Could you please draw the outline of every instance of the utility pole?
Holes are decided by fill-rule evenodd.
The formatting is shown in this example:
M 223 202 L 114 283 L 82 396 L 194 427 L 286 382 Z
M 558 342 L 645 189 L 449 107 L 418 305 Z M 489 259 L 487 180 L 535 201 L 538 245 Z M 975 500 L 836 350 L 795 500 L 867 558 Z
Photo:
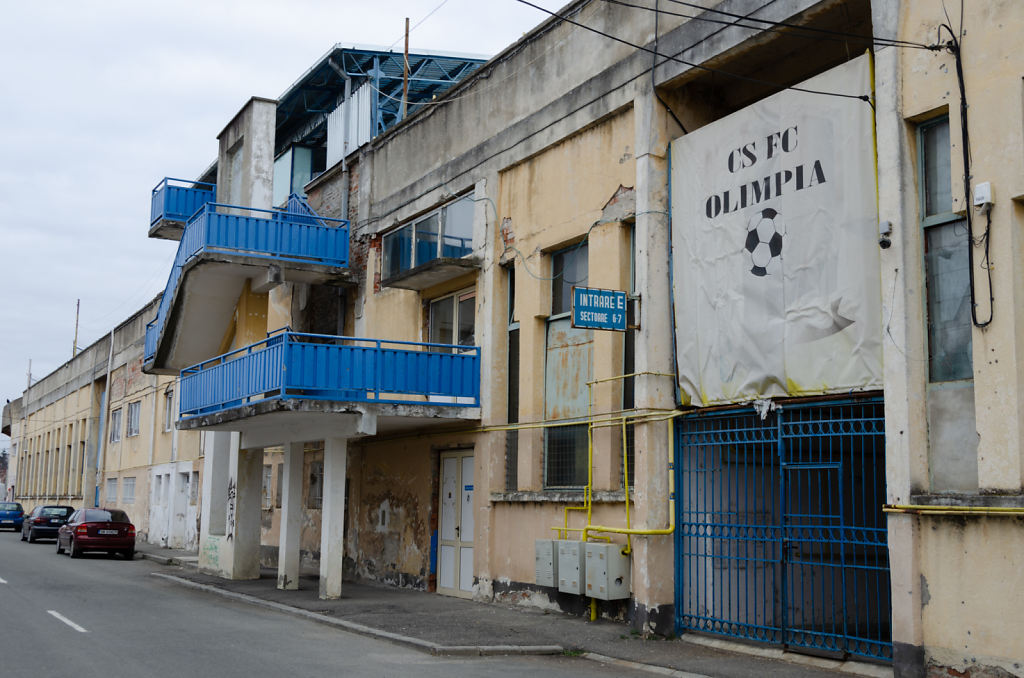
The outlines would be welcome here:
M 77 341 L 79 325 L 80 299 L 76 299 L 76 312 L 75 327 L 73 345 L 72 358 L 76 357 L 77 349 Z
M 409 18 L 405 17 L 405 24 L 404 58 L 403 63 L 403 92 L 401 106 L 401 112 L 400 119 L 404 120 L 407 111 L 408 91 L 409 65 Z

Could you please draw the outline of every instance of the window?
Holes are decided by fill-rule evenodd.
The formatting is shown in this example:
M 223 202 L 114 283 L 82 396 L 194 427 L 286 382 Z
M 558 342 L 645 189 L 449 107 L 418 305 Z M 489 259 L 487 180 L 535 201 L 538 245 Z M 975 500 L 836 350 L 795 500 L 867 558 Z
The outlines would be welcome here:
M 127 412 L 126 431 L 126 437 L 138 436 L 140 431 L 140 421 L 141 401 L 136 401 L 128 404 Z
M 174 405 L 174 389 L 168 388 L 164 394 L 164 431 L 168 432 L 172 431 L 175 418 Z
M 322 508 L 323 478 L 323 461 L 314 461 L 310 463 L 309 487 L 307 497 L 306 508 L 317 509 Z
M 105 499 L 107 503 L 117 503 L 118 478 L 108 478 L 106 482 L 106 486 Z
M 121 502 L 125 504 L 131 504 L 134 502 L 135 494 L 135 485 L 136 477 L 127 477 L 123 479 L 122 488 L 122 497 Z
M 110 415 L 110 442 L 119 442 L 121 439 L 121 417 L 122 413 L 120 408 L 119 408 L 112 411 Z
M 431 301 L 429 308 L 429 343 L 452 344 L 470 347 L 475 345 L 475 290 L 465 290 L 460 292 Z
M 969 244 L 965 218 L 952 212 L 949 125 L 948 117 L 921 124 L 918 130 L 921 220 L 924 231 L 924 255 L 929 371 L 929 382 L 941 382 L 972 379 L 972 330 L 968 251 Z
M 272 478 L 273 466 L 268 464 L 263 464 L 262 485 L 262 508 L 265 510 L 269 510 L 273 508 L 272 497 Z
M 586 286 L 588 277 L 588 247 L 587 242 L 552 254 L 552 307 L 551 316 L 557 316 L 571 312 L 572 290 L 574 286 Z
M 276 508 L 281 508 L 282 506 L 283 468 L 284 464 L 279 462 L 276 466 L 277 485 L 276 483 L 274 503 Z
M 587 395 L 585 387 L 578 387 L 592 378 L 593 331 L 571 327 L 570 313 L 573 286 L 586 285 L 588 276 L 588 245 L 583 243 L 552 254 L 552 307 L 547 326 L 545 370 L 545 420 L 569 420 L 585 417 L 587 413 Z M 580 423 L 545 428 L 544 438 L 545 450 L 544 484 L 548 488 L 581 487 L 587 484 L 587 462 L 588 424 Z
M 513 264 L 507 268 L 508 299 L 507 388 L 507 420 L 510 424 L 519 422 L 519 325 L 515 305 L 515 269 Z M 516 491 L 518 487 L 518 430 L 508 430 L 506 434 L 505 487 L 506 491 Z
M 472 243 L 474 200 L 466 195 L 385 235 L 383 239 L 383 251 L 382 274 L 384 279 L 391 278 L 405 271 L 438 258 L 460 258 L 472 253 Z

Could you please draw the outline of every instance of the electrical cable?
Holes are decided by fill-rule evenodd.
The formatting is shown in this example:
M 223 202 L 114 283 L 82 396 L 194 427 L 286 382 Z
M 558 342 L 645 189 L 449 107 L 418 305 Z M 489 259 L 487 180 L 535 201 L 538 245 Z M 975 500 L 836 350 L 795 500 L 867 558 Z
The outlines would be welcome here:
M 968 241 L 969 285 L 972 324 L 979 328 L 985 328 L 992 322 L 994 314 L 994 295 L 991 268 L 988 261 L 991 214 L 989 209 L 986 230 L 979 239 L 975 239 L 973 227 L 973 209 L 970 204 L 971 194 L 971 159 L 968 117 L 968 106 L 963 69 L 961 44 L 949 23 L 939 25 L 939 32 L 944 29 L 950 34 L 950 39 L 945 48 L 954 56 L 960 99 L 960 112 L 961 140 L 963 163 L 964 196 Z M 974 266 L 975 262 L 974 248 L 980 244 L 984 244 L 989 298 L 989 314 L 987 320 L 981 321 L 978 316 Z
M 865 36 L 822 28 L 776 21 L 741 15 L 714 8 L 710 8 L 682 0 L 668 0 L 674 3 L 706 12 L 710 12 L 738 19 L 744 19 L 776 27 L 781 27 L 855 39 L 868 40 Z M 924 49 L 935 51 L 942 49 L 941 45 L 928 45 L 911 41 L 888 38 L 869 38 L 873 41 L 888 46 Z M 696 19 L 700 20 L 700 17 L 688 17 Z M 763 9 L 767 4 L 756 10 Z
M 870 103 L 870 95 L 865 94 L 859 95 L 819 90 L 797 86 L 783 86 L 777 83 L 753 77 L 731 72 L 685 60 L 679 57 L 660 53 L 656 50 L 639 45 L 587 25 L 546 9 L 527 0 L 515 0 L 520 3 L 534 8 L 562 21 L 641 51 L 650 53 L 667 61 L 673 61 L 699 70 L 753 83 L 771 86 L 780 90 L 788 90 L 819 95 L 861 100 Z
M 741 18 L 768 23 L 768 27 L 738 23 L 741 19 L 730 21 L 654 8 L 619 0 L 602 0 L 608 3 L 696 21 L 720 25 L 726 27 L 735 27 L 796 37 L 804 39 L 825 40 L 844 43 L 854 40 L 882 47 L 900 47 L 938 51 L 942 45 L 904 44 L 890 41 L 890 39 L 814 28 L 809 26 L 791 25 L 753 18 L 749 16 L 766 6 L 759 7 Z M 795 29 L 805 30 L 804 33 L 794 32 Z
M 450 0 L 441 0 L 443 1 L 422 18 L 408 30 L 410 34 L 430 17 L 445 5 Z M 399 42 L 403 40 L 405 36 L 401 36 L 388 47 L 386 51 L 390 51 Z

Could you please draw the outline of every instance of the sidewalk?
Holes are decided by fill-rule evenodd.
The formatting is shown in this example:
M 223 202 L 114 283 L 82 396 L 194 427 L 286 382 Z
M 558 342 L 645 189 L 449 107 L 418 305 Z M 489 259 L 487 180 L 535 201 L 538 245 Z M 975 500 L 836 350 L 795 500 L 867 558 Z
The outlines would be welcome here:
M 259 580 L 230 581 L 197 572 L 197 555 L 143 544 L 136 549 L 142 557 L 165 566 L 152 574 L 176 583 L 315 620 L 353 632 L 379 637 L 441 655 L 535 654 L 568 653 L 661 675 L 691 678 L 760 678 L 766 674 L 798 678 L 835 678 L 861 675 L 873 678 L 892 678 L 891 667 L 806 657 L 770 648 L 753 647 L 697 636 L 671 640 L 643 639 L 623 624 L 604 620 L 593 622 L 560 613 L 507 605 L 482 603 L 430 593 L 367 583 L 344 582 L 341 600 L 319 600 L 317 576 L 301 575 L 298 591 L 283 591 L 276 589 L 276 570 L 264 569 Z

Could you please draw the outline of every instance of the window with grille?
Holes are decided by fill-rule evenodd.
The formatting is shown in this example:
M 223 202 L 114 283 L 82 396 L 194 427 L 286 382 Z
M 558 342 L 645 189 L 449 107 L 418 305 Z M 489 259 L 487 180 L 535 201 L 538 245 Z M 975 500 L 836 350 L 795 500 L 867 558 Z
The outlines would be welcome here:
M 584 242 L 552 254 L 551 262 L 552 306 L 547 328 L 545 366 L 545 419 L 549 421 L 581 419 L 587 415 L 587 392 L 586 383 L 592 379 L 593 345 L 593 331 L 571 327 L 570 313 L 573 286 L 586 286 L 588 276 L 588 245 Z M 544 482 L 546 488 L 582 487 L 587 484 L 588 424 L 556 425 L 545 429 L 544 440 L 545 457 Z
M 118 480 L 117 478 L 108 478 L 106 482 L 105 499 L 107 503 L 114 504 L 117 502 Z

